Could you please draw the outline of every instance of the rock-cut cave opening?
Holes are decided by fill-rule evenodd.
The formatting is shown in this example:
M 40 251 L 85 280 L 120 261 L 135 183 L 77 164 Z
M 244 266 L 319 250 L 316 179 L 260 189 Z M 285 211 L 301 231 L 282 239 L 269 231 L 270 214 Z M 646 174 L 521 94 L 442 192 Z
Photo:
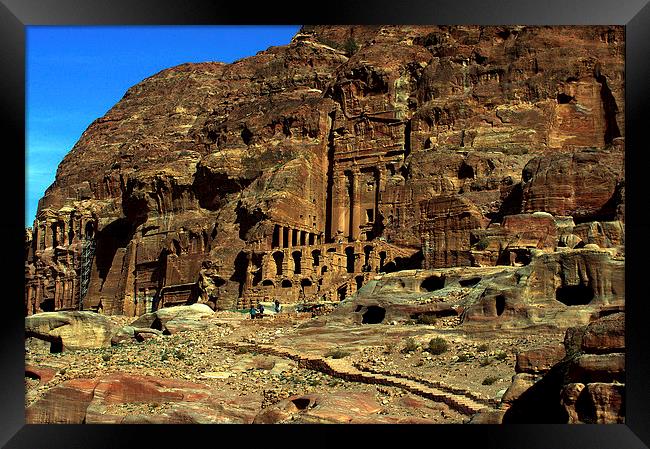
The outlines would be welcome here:
M 377 306 L 368 306 L 366 311 L 362 314 L 362 324 L 379 324 L 383 321 L 385 317 L 386 311 L 383 307 Z
M 60 338 L 56 338 L 50 342 L 50 353 L 59 353 L 63 352 L 63 346 L 62 339 Z
M 430 292 L 441 289 L 445 286 L 445 281 L 444 277 L 436 276 L 430 276 L 422 281 L 420 288 L 424 291 Z
M 296 398 L 291 401 L 294 404 L 298 410 L 304 410 L 308 408 L 311 402 L 310 399 L 306 398 Z
M 503 313 L 505 309 L 506 298 L 502 295 L 498 295 L 495 299 L 495 303 L 496 311 L 497 316 L 501 316 Z
M 557 300 L 568 306 L 586 305 L 589 304 L 594 297 L 594 292 L 588 285 L 582 284 L 571 286 L 563 286 L 556 289 L 556 300 Z

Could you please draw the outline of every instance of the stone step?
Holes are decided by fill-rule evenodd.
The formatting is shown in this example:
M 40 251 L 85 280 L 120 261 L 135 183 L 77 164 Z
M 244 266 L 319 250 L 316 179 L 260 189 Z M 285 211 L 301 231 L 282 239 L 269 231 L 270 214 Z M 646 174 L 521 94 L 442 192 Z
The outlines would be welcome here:
M 440 389 L 429 384 L 434 382 L 418 379 L 392 372 L 379 372 L 375 370 L 362 370 L 350 363 L 341 359 L 329 359 L 318 356 L 304 354 L 297 351 L 285 348 L 278 348 L 271 345 L 243 343 L 224 344 L 220 346 L 233 348 L 244 347 L 248 349 L 254 349 L 258 352 L 274 355 L 280 357 L 293 359 L 306 364 L 308 368 L 326 372 L 331 375 L 344 378 L 348 380 L 373 384 L 378 383 L 408 390 L 413 393 L 439 402 L 443 402 L 457 411 L 465 414 L 472 415 L 489 407 L 474 400 L 464 395 L 465 391 L 449 387 Z M 448 390 L 461 391 L 461 394 L 456 394 Z
M 470 391 L 455 387 L 450 386 L 438 381 L 432 381 L 425 379 L 420 379 L 413 376 L 408 376 L 391 370 L 383 371 L 368 367 L 365 367 L 358 365 L 362 369 L 369 372 L 379 373 L 405 379 L 410 379 L 416 382 L 434 387 L 455 395 L 467 397 L 468 398 L 476 403 L 482 404 L 485 406 L 498 406 L 499 401 L 487 398 L 483 398 L 479 395 Z

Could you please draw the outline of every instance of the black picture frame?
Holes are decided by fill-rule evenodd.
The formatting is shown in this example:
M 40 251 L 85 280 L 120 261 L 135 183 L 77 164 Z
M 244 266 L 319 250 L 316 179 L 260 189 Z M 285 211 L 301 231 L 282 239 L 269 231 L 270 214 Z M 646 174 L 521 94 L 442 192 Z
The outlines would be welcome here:
M 340 426 L 266 426 L 262 433 L 247 426 L 226 426 L 24 425 L 24 350 L 23 291 L 21 262 L 24 258 L 24 196 L 5 194 L 6 211 L 0 224 L 6 250 L 17 257 L 4 257 L 2 316 L 0 355 L 2 362 L 0 442 L 8 448 L 103 448 L 171 445 L 183 440 L 184 446 L 226 444 L 263 445 L 279 443 L 300 446 L 337 445 L 355 438 L 370 444 L 393 441 L 397 444 L 429 445 L 442 444 L 442 438 L 451 439 L 455 447 L 556 449 L 567 448 L 648 448 L 650 444 L 650 384 L 647 380 L 649 354 L 643 344 L 650 341 L 650 327 L 644 321 L 648 311 L 648 301 L 644 296 L 644 238 L 650 230 L 650 221 L 644 215 L 644 126 L 650 90 L 646 86 L 650 81 L 650 5 L 647 0 L 506 0 L 373 1 L 353 2 L 335 1 L 310 5 L 297 1 L 277 3 L 249 3 L 200 0 L 129 0 L 40 0 L 0 0 L 0 75 L 4 157 L 16 159 L 5 167 L 5 192 L 12 193 L 16 185 L 24 187 L 25 101 L 25 27 L 31 25 L 308 24 L 399 24 L 562 25 L 625 25 L 626 29 L 626 260 L 626 321 L 626 425 L 541 425 Z

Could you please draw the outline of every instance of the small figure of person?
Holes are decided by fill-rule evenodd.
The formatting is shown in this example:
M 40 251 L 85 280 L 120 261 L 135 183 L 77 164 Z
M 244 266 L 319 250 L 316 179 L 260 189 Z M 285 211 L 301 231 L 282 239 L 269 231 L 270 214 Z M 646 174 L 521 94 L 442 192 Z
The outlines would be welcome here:
M 264 314 L 264 308 L 263 304 L 259 304 L 259 308 L 258 310 L 260 315 Z
M 257 313 L 257 311 L 255 307 L 251 307 L 250 311 L 250 315 L 251 319 L 255 319 L 255 317 Z
M 274 302 L 274 309 L 275 313 L 280 313 L 281 309 L 281 307 L 280 303 L 278 299 L 277 298 Z

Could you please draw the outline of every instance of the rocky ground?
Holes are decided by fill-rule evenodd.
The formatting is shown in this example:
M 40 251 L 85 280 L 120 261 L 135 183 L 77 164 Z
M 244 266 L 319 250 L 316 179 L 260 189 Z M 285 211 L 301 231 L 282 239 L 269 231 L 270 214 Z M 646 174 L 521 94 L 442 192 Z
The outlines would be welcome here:
M 228 392 L 229 398 L 239 398 L 252 407 L 250 417 L 262 422 L 401 422 L 456 423 L 467 422 L 472 414 L 427 396 L 415 387 L 394 383 L 412 381 L 419 385 L 436 386 L 471 397 L 492 409 L 508 387 L 514 374 L 515 354 L 524 350 L 562 341 L 564 332 L 558 330 L 489 332 L 467 334 L 461 327 L 414 324 L 380 325 L 356 325 L 327 323 L 325 317 L 313 318 L 306 314 L 286 313 L 253 321 L 247 315 L 233 312 L 218 312 L 201 322 L 201 326 L 169 335 L 151 335 L 142 342 L 130 341 L 107 348 L 73 350 L 50 354 L 48 346 L 29 344 L 26 355 L 26 364 L 31 375 L 26 377 L 26 406 L 37 409 L 44 398 L 76 379 L 113 379 L 120 374 L 130 376 L 150 376 L 158 381 L 173 380 L 202 386 L 207 391 Z M 167 416 L 177 401 L 151 400 L 104 401 L 100 415 L 120 416 L 141 415 L 155 421 L 157 416 Z M 358 369 L 367 374 L 372 372 L 391 376 L 392 381 L 367 378 L 357 382 L 315 366 L 321 360 L 336 361 L 339 371 Z M 312 366 L 291 358 L 265 353 L 261 346 L 290 350 L 311 358 Z M 427 351 L 429 341 L 436 337 L 445 338 L 447 351 L 437 354 Z M 313 411 L 300 413 L 298 397 L 314 398 Z M 109 317 L 115 324 L 126 325 L 131 321 L 124 317 Z M 287 410 L 288 397 L 299 410 Z M 350 400 L 358 409 L 350 412 Z M 284 410 L 279 416 L 275 409 Z

